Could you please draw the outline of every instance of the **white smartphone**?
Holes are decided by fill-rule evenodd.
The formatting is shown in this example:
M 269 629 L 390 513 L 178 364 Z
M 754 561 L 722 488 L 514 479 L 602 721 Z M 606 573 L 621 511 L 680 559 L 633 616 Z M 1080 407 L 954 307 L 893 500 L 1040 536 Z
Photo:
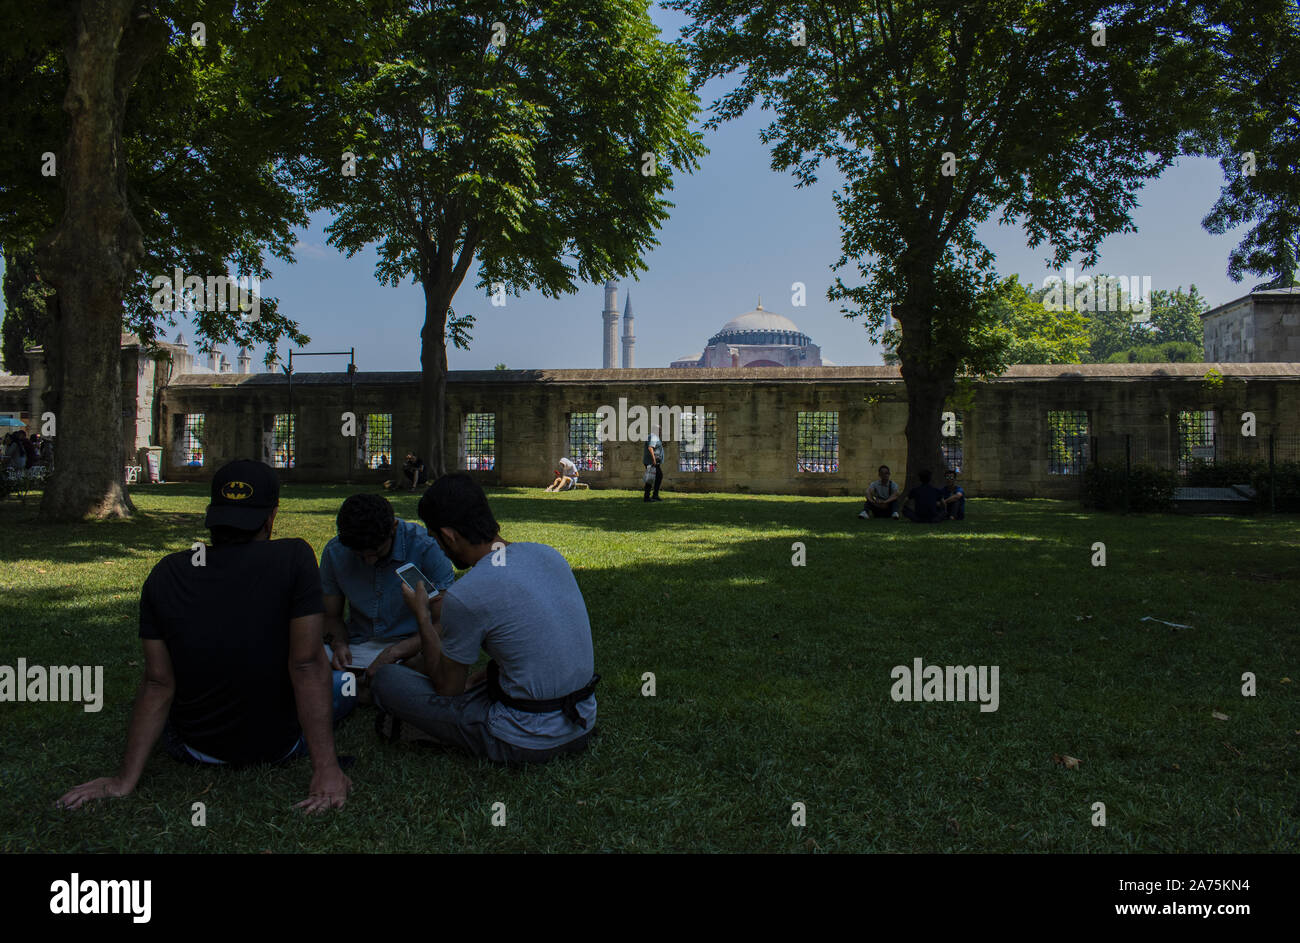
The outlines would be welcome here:
M 422 585 L 427 587 L 427 594 L 429 599 L 433 599 L 438 595 L 438 591 L 434 586 L 431 580 L 426 576 L 412 563 L 407 563 L 396 570 L 396 575 L 408 586 L 413 589 L 419 589 Z

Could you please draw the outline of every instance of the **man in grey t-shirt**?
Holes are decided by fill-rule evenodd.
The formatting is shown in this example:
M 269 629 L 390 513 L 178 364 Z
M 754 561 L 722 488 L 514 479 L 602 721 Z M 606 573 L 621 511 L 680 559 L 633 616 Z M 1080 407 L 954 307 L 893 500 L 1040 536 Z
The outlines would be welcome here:
M 405 586 L 402 593 L 420 625 L 424 669 L 421 673 L 400 665 L 385 665 L 375 674 L 372 690 L 375 706 L 443 742 L 502 763 L 542 762 L 560 753 L 582 752 L 595 725 L 596 710 L 593 644 L 585 602 L 564 556 L 545 544 L 504 542 L 481 487 L 464 473 L 441 477 L 425 492 L 417 513 L 455 566 L 469 571 L 433 601 Z M 493 659 L 488 670 L 469 675 L 481 648 Z

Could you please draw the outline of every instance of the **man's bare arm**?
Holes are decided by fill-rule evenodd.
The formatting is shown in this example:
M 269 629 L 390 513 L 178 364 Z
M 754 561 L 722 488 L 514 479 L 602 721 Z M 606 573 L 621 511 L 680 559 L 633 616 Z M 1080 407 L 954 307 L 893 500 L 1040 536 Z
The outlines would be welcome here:
M 332 677 L 323 647 L 322 614 L 294 618 L 289 623 L 290 649 L 288 669 L 293 686 L 298 716 L 310 753 L 313 770 L 309 798 L 295 806 L 309 813 L 343 807 L 351 782 L 338 765 L 333 735 Z
M 132 792 L 140 779 L 149 755 L 165 726 L 175 691 L 173 668 L 165 643 L 156 639 L 143 639 L 145 670 L 136 698 L 128 730 L 126 751 L 117 776 L 100 778 L 75 787 L 58 800 L 57 805 L 75 810 L 89 800 L 114 796 L 124 796 Z

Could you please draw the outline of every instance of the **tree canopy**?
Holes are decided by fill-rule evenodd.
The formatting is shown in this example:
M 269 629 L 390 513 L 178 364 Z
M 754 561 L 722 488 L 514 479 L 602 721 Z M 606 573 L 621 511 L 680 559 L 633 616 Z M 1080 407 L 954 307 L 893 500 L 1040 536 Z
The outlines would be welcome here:
M 444 426 L 447 338 L 467 344 L 464 321 L 449 318 L 449 305 L 477 261 L 480 288 L 502 297 L 533 288 L 548 296 L 577 291 L 577 285 L 644 271 L 644 256 L 657 242 L 653 234 L 673 206 L 666 198 L 676 172 L 693 169 L 704 149 L 690 125 L 698 110 L 681 51 L 660 39 L 642 4 L 624 0 L 500 3 L 458 0 L 446 4 L 414 3 L 377 20 L 375 55 L 340 78 L 320 119 L 310 125 L 304 173 L 311 182 L 314 206 L 336 214 L 327 231 L 330 243 L 351 256 L 373 242 L 378 247 L 378 280 L 392 286 L 409 277 L 425 290 L 425 316 L 421 339 L 421 437 L 418 446 L 435 475 L 445 471 Z

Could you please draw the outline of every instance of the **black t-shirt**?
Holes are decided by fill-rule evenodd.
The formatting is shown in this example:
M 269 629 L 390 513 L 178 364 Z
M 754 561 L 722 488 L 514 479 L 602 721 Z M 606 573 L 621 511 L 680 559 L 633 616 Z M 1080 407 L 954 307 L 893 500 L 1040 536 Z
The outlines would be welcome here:
M 186 745 L 232 764 L 272 762 L 285 756 L 301 734 L 288 666 L 290 619 L 324 612 L 318 565 L 308 542 L 298 538 L 206 547 L 206 566 L 192 566 L 193 551 L 170 554 L 156 565 L 142 588 L 139 637 L 164 641 L 173 665 L 176 689 L 169 719 Z
M 908 497 L 914 501 L 914 507 L 915 519 L 920 522 L 934 522 L 939 519 L 940 513 L 935 505 L 942 500 L 943 495 L 940 489 L 928 484 L 923 484 L 915 487 L 910 491 Z

